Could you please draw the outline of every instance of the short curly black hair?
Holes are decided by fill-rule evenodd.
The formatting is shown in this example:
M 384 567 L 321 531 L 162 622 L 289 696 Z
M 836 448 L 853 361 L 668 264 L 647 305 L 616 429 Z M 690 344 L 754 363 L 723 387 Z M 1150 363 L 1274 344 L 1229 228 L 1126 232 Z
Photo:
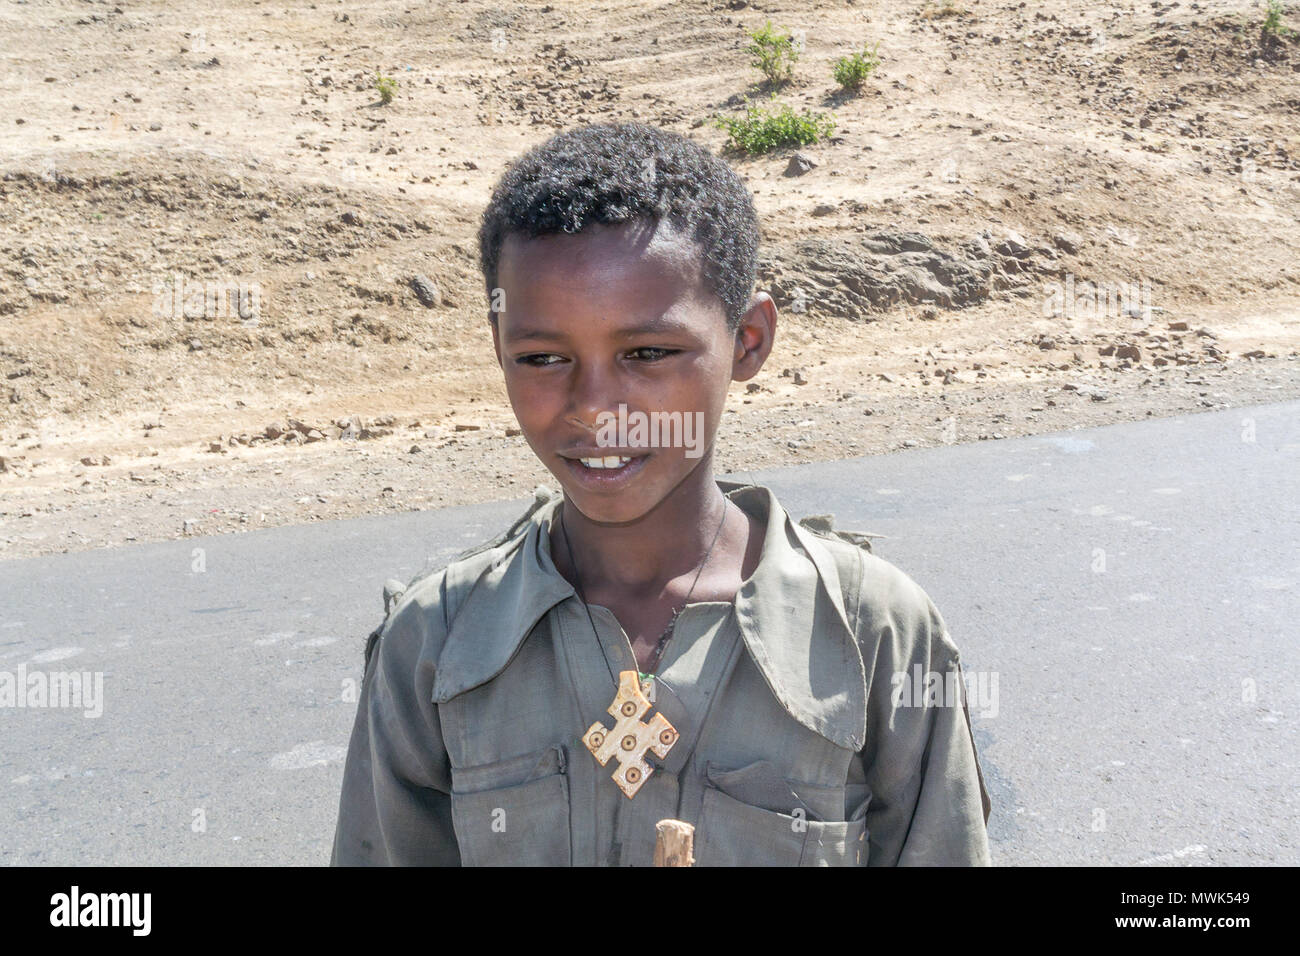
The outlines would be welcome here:
M 750 191 L 729 164 L 686 136 L 641 123 L 605 123 L 565 130 L 526 152 L 501 176 L 483 216 L 479 232 L 480 264 L 490 302 L 498 285 L 498 268 L 503 241 L 512 233 L 531 238 L 560 233 L 578 234 L 592 224 L 619 224 L 647 218 L 657 222 L 665 218 L 698 244 L 704 286 L 719 297 L 724 307 L 729 329 L 734 332 L 746 310 L 756 282 L 759 222 Z

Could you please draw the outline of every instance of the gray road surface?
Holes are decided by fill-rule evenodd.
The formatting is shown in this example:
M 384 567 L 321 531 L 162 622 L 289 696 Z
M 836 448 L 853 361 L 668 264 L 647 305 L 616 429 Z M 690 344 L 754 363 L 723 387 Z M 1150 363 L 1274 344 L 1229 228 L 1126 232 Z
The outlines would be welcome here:
M 971 713 L 995 810 L 989 828 L 996 864 L 1299 864 L 1300 722 L 1300 403 L 1292 402 L 1024 438 L 948 446 L 742 475 L 771 485 L 794 515 L 833 511 L 838 526 L 886 534 L 875 551 L 916 578 L 940 607 L 978 693 Z M 101 673 L 103 697 L 85 709 L 0 706 L 0 863 L 17 864 L 321 864 L 328 860 L 344 751 L 355 708 L 345 691 L 359 676 L 362 641 L 382 615 L 381 586 L 386 577 L 405 579 L 504 528 L 527 502 L 509 502 L 0 562 L 0 674 Z

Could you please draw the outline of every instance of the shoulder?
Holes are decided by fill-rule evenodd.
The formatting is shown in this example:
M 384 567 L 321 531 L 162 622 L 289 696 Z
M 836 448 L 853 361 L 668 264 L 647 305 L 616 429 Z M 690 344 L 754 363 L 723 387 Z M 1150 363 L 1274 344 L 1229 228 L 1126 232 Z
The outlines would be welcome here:
M 436 660 L 458 609 L 488 573 L 508 560 L 518 544 L 517 538 L 504 543 L 475 549 L 438 568 L 422 572 L 398 590 L 379 632 L 380 647 L 396 649 L 394 645 L 418 643 L 423 647 L 426 654 Z
M 906 635 L 921 636 L 932 630 L 938 635 L 946 634 L 946 627 L 934 602 L 920 584 L 899 567 L 874 553 L 871 541 L 883 535 L 838 527 L 832 514 L 809 515 L 797 519 L 782 507 L 800 543 L 811 559 L 832 597 L 842 607 L 846 621 L 863 638 Z M 773 494 L 773 507 L 781 507 Z
M 507 539 L 500 535 L 488 542 L 462 554 L 444 565 L 422 571 L 404 585 L 392 579 L 384 587 L 385 618 L 370 636 L 365 657 L 368 671 L 376 655 L 388 673 L 407 672 L 418 664 L 430 667 L 436 664 L 441 654 L 457 611 L 484 578 L 511 559 L 526 531 L 521 530 Z
M 414 675 L 421 661 L 427 665 L 435 662 L 446 634 L 444 590 L 446 571 L 445 567 L 423 572 L 403 587 L 390 580 L 385 587 L 386 613 L 383 622 L 369 637 L 365 657 L 365 673 L 381 672 L 385 683 L 398 679 L 395 675 Z
M 924 624 L 941 623 L 941 616 L 935 603 L 926 590 L 909 574 L 891 562 L 874 554 L 864 556 L 864 566 L 860 584 L 862 591 L 861 604 L 864 612 L 904 625 L 914 627 Z
M 942 615 L 929 593 L 909 574 L 893 563 L 872 552 L 869 544 L 854 543 L 854 539 L 867 539 L 872 535 L 804 526 L 833 558 L 840 577 L 846 614 L 856 633 L 865 658 L 886 656 L 898 661 L 957 660 L 958 652 Z
M 900 664 L 925 663 L 936 669 L 944 669 L 959 662 L 960 656 L 941 612 L 927 591 L 909 574 L 885 559 L 869 554 L 862 577 L 861 632 L 875 641 L 879 658 L 889 658 Z

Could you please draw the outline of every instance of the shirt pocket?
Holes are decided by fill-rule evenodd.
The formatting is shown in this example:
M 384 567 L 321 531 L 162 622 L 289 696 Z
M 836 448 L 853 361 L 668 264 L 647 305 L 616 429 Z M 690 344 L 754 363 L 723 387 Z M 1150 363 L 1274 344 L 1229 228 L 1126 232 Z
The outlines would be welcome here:
M 790 813 L 769 809 L 746 802 L 727 792 L 718 782 L 728 780 L 729 774 L 717 772 L 710 767 L 706 771 L 703 805 L 697 826 L 696 863 L 700 866 L 866 866 L 868 856 L 868 833 L 865 819 L 866 801 L 856 808 L 848 821 L 836 822 L 813 819 L 802 809 Z
M 483 765 L 452 769 L 451 811 L 463 866 L 571 866 L 570 805 L 567 772 L 567 750 L 560 744 L 539 751 Z

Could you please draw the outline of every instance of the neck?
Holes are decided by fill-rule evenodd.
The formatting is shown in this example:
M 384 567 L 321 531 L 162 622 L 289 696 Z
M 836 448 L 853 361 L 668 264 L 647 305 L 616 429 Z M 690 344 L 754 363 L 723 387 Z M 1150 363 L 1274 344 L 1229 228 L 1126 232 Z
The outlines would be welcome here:
M 705 461 L 655 507 L 633 523 L 607 524 L 590 521 L 566 499 L 563 504 L 562 521 L 574 553 L 569 556 L 561 531 L 552 540 L 552 553 L 572 581 L 572 564 L 576 559 L 583 589 L 588 594 L 608 590 L 657 592 L 669 580 L 697 569 L 712 543 L 728 504 L 714 479 L 710 462 Z

